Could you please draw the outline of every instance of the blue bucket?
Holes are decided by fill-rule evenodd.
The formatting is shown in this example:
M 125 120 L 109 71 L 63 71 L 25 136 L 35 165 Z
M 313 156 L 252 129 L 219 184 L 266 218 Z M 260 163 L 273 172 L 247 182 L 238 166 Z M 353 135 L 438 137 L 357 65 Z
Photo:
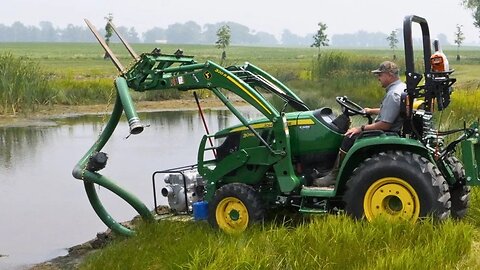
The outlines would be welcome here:
M 198 202 L 194 202 L 193 205 L 193 210 L 194 220 L 198 221 L 202 220 L 206 220 L 208 217 L 208 202 L 204 201 L 200 201 Z

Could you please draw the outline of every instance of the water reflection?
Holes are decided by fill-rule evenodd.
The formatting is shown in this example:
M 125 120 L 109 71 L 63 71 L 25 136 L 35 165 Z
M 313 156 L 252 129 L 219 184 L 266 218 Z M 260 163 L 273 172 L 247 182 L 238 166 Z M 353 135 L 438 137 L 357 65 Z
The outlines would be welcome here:
M 0 166 L 7 169 L 11 169 L 15 168 L 15 163 L 22 159 L 23 156 L 30 155 L 34 154 L 38 144 L 44 143 L 46 139 L 46 129 L 32 128 L 27 129 L 23 128 L 0 128 Z
M 74 179 L 71 174 L 72 168 L 98 137 L 107 119 L 103 116 L 90 115 L 80 117 L 56 119 L 58 125 L 52 126 L 0 128 L 0 253 L 9 257 L 0 257 L 0 269 L 14 269 L 26 264 L 41 262 L 53 257 L 65 254 L 65 248 L 84 242 L 94 237 L 96 233 L 106 229 L 89 204 L 81 181 Z M 157 170 L 196 163 L 198 145 L 205 131 L 197 111 L 167 111 L 139 114 L 142 121 L 150 126 L 141 134 L 125 139 L 128 132 L 128 124 L 122 121 L 103 150 L 110 156 L 107 166 L 101 173 L 114 180 L 127 190 L 139 197 L 148 207 L 153 208 L 153 199 L 151 187 L 151 174 Z M 133 209 L 107 190 L 101 189 L 98 192 L 106 208 L 115 219 L 121 221 L 131 219 L 136 213 Z M 204 114 L 211 133 L 239 122 L 230 112 L 219 110 L 206 110 Z M 245 118 L 254 118 L 258 114 L 248 108 L 243 111 Z

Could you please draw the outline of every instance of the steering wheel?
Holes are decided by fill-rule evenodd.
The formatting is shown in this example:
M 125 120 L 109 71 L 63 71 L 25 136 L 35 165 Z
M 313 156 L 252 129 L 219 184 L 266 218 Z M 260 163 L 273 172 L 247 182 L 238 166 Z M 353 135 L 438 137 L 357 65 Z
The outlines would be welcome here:
M 373 121 L 370 114 L 365 113 L 365 111 L 363 107 L 352 101 L 347 98 L 347 96 L 339 96 L 335 98 L 337 102 L 342 108 L 343 113 L 347 115 L 348 116 L 360 115 L 365 117 L 368 119 L 368 123 L 371 124 Z

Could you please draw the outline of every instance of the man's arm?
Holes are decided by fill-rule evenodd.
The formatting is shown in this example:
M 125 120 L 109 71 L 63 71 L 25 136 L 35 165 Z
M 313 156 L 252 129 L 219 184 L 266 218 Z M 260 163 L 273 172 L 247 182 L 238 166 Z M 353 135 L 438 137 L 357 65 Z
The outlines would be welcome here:
M 364 112 L 367 114 L 371 115 L 373 114 L 378 115 L 380 111 L 380 108 L 364 108 Z
M 371 123 L 373 124 L 364 125 L 361 127 L 354 127 L 349 129 L 344 135 L 350 137 L 363 131 L 370 130 L 389 130 L 391 126 L 391 123 L 386 122 L 382 121 L 377 121 L 379 122 Z

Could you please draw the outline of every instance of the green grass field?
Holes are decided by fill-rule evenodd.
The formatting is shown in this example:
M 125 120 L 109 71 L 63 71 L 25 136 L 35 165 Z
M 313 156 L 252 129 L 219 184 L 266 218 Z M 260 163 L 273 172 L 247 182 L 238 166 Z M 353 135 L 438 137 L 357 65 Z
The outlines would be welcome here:
M 362 221 L 358 222 L 342 216 L 325 216 L 313 217 L 298 225 L 269 222 L 255 227 L 241 235 L 227 235 L 211 229 L 206 223 L 161 222 L 139 228 L 137 236 L 129 239 L 118 239 L 110 246 L 91 257 L 82 265 L 82 269 L 480 269 L 480 260 L 476 258 L 480 244 L 480 205 L 478 188 L 473 188 L 471 206 L 466 218 L 461 221 L 450 220 L 441 224 L 435 224 L 429 219 L 416 224 L 379 221 L 370 224 Z M 247 60 L 277 77 L 291 88 L 312 107 L 327 105 L 337 106 L 333 102 L 335 95 L 345 95 L 365 106 L 371 107 L 377 105 L 383 94 L 378 82 L 369 72 L 382 61 L 391 58 L 391 50 L 344 50 L 326 49 L 322 51 L 322 61 L 317 62 L 317 50 L 313 48 L 289 48 L 243 47 L 231 46 L 227 52 L 227 64 L 241 64 Z M 110 61 L 102 59 L 103 51 L 98 44 L 40 44 L 30 43 L 18 44 L 0 43 L 0 52 L 8 54 L 5 61 L 14 61 L 16 57 L 24 60 L 18 67 L 25 76 L 21 80 L 37 81 L 39 90 L 43 88 L 41 104 L 83 104 L 106 103 L 112 90 L 112 82 L 117 73 Z M 480 52 L 478 48 L 461 48 L 461 62 L 450 60 L 450 66 L 456 70 L 454 74 L 458 80 L 452 98 L 452 105 L 439 115 L 442 119 L 442 128 L 463 127 L 463 120 L 470 121 L 478 118 L 480 114 L 480 95 L 478 89 L 480 85 Z M 0 89 L 0 114 L 10 114 L 17 101 L 18 112 L 39 106 L 37 93 L 27 91 L 31 86 L 22 86 L 24 90 L 16 96 L 12 85 L 19 79 L 16 75 L 3 78 L 4 87 Z M 220 51 L 212 46 L 174 45 L 162 45 L 162 52 L 171 53 L 181 47 L 186 55 L 195 55 L 198 62 L 209 60 L 219 62 Z M 132 63 L 126 51 L 115 43 L 112 48 L 126 66 Z M 163 96 L 139 94 L 134 95 L 135 100 L 166 98 L 180 98 L 184 96 L 170 93 Z M 151 51 L 157 44 L 133 44 L 134 49 L 139 53 Z M 452 60 L 457 52 L 452 48 L 446 52 Z M 43 87 L 41 81 L 48 81 L 48 88 Z M 397 62 L 402 66 L 404 59 L 400 56 Z M 31 77 L 33 71 L 39 75 L 37 79 Z M 417 51 L 416 58 L 422 59 Z
M 317 62 L 317 48 L 250 47 L 232 46 L 227 51 L 227 65 L 249 63 L 255 64 L 273 75 L 289 86 L 311 106 L 317 107 L 329 103 L 332 96 L 339 94 L 355 98 L 367 106 L 375 106 L 380 95 L 378 91 L 379 87 L 374 77 L 368 74 L 368 70 L 375 68 L 378 63 L 391 58 L 392 51 L 384 49 L 339 50 L 327 48 L 322 50 L 323 55 L 332 55 L 329 62 L 324 60 L 322 65 L 330 65 L 337 60 L 336 55 L 341 54 L 340 61 L 344 58 L 349 59 L 348 64 L 354 63 L 356 69 L 352 70 L 347 66 L 343 66 L 334 73 L 315 73 L 314 69 L 322 68 Z M 111 62 L 103 59 L 103 49 L 96 43 L 0 43 L 0 52 L 28 61 L 27 65 L 39 65 L 41 69 L 36 77 L 41 81 L 44 76 L 48 77 L 48 90 L 37 103 L 44 104 L 61 104 L 70 105 L 106 103 L 112 90 L 113 80 L 118 73 Z M 476 90 L 479 86 L 478 74 L 479 70 L 477 48 L 465 48 L 461 50 L 462 62 L 452 61 L 451 66 L 456 70 L 455 75 L 458 79 L 457 90 Z M 162 53 L 173 53 L 180 47 L 186 55 L 193 55 L 199 63 L 209 60 L 219 62 L 220 51 L 213 46 L 201 45 L 165 45 L 161 44 Z M 0 114 L 11 114 L 11 102 L 24 102 L 18 105 L 18 110 L 28 111 L 35 108 L 37 97 L 30 97 L 31 102 L 14 99 L 8 102 L 2 92 L 8 92 L 0 85 Z M 134 100 L 149 100 L 175 98 L 183 96 L 170 93 L 142 94 L 134 93 Z M 113 44 L 112 49 L 127 68 L 133 63 L 125 49 L 119 44 Z M 139 53 L 148 52 L 160 44 L 134 44 L 133 48 Z M 399 56 L 398 65 L 403 66 L 403 59 Z M 456 50 L 445 52 L 453 56 Z M 421 63 L 421 55 L 417 52 L 416 56 Z M 5 82 L 14 79 L 1 78 Z M 397 57 L 402 54 L 397 50 Z M 374 97 L 373 101 L 366 97 Z M 30 90 L 29 95 L 35 94 Z M 361 74 L 361 81 L 357 74 Z M 332 80 L 332 74 L 336 77 Z

